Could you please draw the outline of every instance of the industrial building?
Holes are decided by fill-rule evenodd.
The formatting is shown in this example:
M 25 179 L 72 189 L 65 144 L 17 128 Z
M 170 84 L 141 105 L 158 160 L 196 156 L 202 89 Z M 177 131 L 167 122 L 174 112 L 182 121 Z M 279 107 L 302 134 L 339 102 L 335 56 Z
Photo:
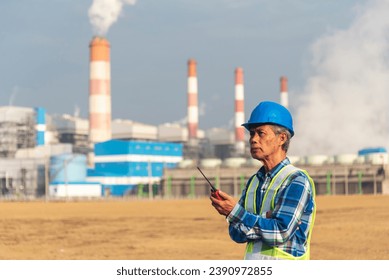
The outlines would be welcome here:
M 102 196 L 102 187 L 100 183 L 90 182 L 87 181 L 87 156 L 82 154 L 68 153 L 50 157 L 50 168 L 49 172 L 50 176 L 50 182 L 48 188 L 48 193 L 50 197 L 62 198 L 83 197 L 94 198 Z
M 30 199 L 45 196 L 48 192 L 49 182 L 54 174 L 50 174 L 50 158 L 67 153 L 72 153 L 72 147 L 68 144 L 51 144 L 53 145 L 38 146 L 31 148 L 22 148 L 18 150 L 13 157 L 0 157 L 0 186 L 2 198 L 21 198 Z
M 156 126 L 144 124 L 139 122 L 136 122 L 129 120 L 114 119 L 112 122 L 112 139 L 133 140 L 145 140 L 158 141 L 158 129 Z
M 89 151 L 88 131 L 89 127 L 88 120 L 75 116 L 66 114 L 62 115 L 55 115 L 52 117 L 52 121 L 55 128 L 55 133 L 58 139 L 58 142 L 71 144 L 73 149 L 71 150 L 75 153 L 87 154 Z
M 295 157 L 290 157 L 292 164 L 309 172 L 315 183 L 316 191 L 317 195 L 340 195 L 363 194 L 389 194 L 389 175 L 388 155 L 387 151 L 377 152 L 377 149 L 372 149 L 373 153 L 362 149 L 358 155 L 354 154 L 340 155 L 333 157 L 321 155 L 309 156 L 301 158 Z M 223 161 L 219 159 L 207 159 L 200 161 L 199 165 L 207 176 L 216 187 L 230 194 L 238 196 L 245 186 L 247 181 L 261 166 L 260 162 L 253 160 L 245 160 L 242 158 L 230 158 Z M 162 191 L 164 196 L 169 197 L 188 197 L 209 196 L 210 190 L 208 183 L 202 176 L 196 168 L 196 166 L 186 163 L 186 165 L 179 165 L 180 168 L 165 170 L 162 182 Z
M 33 198 L 41 196 L 45 194 L 45 184 L 44 180 L 45 176 L 45 161 L 41 159 L 8 159 L 0 158 L 0 195 L 4 198 L 8 197 L 17 198 Z
M 88 150 L 87 134 L 88 120 L 67 115 L 42 117 L 43 109 L 11 107 L 1 107 L 2 116 L 0 127 L 13 128 L 8 131 L 2 129 L 2 156 L 0 160 L 0 196 L 4 198 L 69 197 L 147 196 L 152 195 L 175 197 L 197 196 L 208 195 L 208 186 L 195 168 L 198 164 L 223 190 L 236 194 L 240 191 L 246 180 L 260 167 L 260 163 L 237 155 L 236 150 L 234 132 L 227 129 L 217 128 L 197 132 L 203 136 L 198 139 L 198 158 L 185 157 L 185 144 L 188 139 L 186 128 L 176 124 L 165 124 L 154 126 L 126 120 L 112 120 L 112 134 L 115 139 L 94 144 L 94 168 L 88 167 L 86 158 Z M 333 157 L 323 155 L 312 155 L 304 157 L 290 156 L 291 161 L 296 165 L 309 171 L 315 181 L 318 194 L 389 193 L 387 178 L 388 154 L 384 148 L 362 149 L 358 154 L 337 155 Z
M 52 141 L 53 137 L 52 133 L 46 133 L 48 119 L 43 108 L 31 108 L 10 106 L 0 107 L 0 183 L 1 195 L 4 197 L 25 197 L 32 198 L 41 196 L 45 194 L 47 186 L 45 180 L 48 175 L 47 161 L 50 156 L 55 153 L 61 153 L 69 147 L 57 146 L 45 146 L 46 142 L 55 145 L 56 141 Z
M 95 168 L 88 170 L 88 182 L 98 182 L 102 184 L 103 189 L 102 196 L 109 196 L 111 195 L 118 196 L 128 195 L 132 193 L 137 193 L 139 188 L 148 187 L 155 184 L 159 185 L 164 169 L 175 168 L 182 159 L 182 145 L 173 143 L 136 141 L 110 140 L 95 145 Z

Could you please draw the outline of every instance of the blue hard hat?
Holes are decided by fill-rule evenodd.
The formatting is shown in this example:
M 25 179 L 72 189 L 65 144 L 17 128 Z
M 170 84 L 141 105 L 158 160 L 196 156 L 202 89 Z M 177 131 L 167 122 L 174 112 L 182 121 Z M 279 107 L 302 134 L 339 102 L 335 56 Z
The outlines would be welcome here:
M 287 108 L 277 103 L 269 101 L 265 101 L 260 103 L 256 106 L 252 112 L 248 121 L 242 125 L 248 130 L 250 125 L 273 124 L 281 126 L 286 128 L 290 132 L 292 137 L 294 135 L 293 124 L 292 116 L 291 115 Z

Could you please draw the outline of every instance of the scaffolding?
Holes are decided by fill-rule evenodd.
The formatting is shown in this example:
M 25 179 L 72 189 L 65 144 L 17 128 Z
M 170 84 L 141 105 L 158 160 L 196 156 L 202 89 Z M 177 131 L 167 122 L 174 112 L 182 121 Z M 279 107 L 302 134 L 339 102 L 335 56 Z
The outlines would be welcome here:
M 26 116 L 26 117 L 17 121 L 13 120 L 5 121 L 0 122 L 0 157 L 5 158 L 14 158 L 15 154 L 18 149 L 35 147 L 36 140 L 35 121 L 33 116 Z

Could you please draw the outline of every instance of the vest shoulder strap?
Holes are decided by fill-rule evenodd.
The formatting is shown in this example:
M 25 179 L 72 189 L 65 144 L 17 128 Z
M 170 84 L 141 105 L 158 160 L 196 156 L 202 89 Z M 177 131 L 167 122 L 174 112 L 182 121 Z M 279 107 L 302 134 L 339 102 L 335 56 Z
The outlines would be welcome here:
M 266 191 L 263 199 L 262 206 L 260 212 L 261 213 L 271 210 L 274 208 L 274 202 L 275 196 L 278 190 L 281 186 L 284 181 L 293 173 L 297 171 L 300 171 L 300 169 L 290 164 L 282 168 L 273 178 L 268 187 Z
M 246 192 L 245 196 L 244 205 L 245 209 L 252 213 L 257 214 L 256 211 L 256 194 L 259 182 L 257 174 L 254 174 L 249 180 L 246 187 Z

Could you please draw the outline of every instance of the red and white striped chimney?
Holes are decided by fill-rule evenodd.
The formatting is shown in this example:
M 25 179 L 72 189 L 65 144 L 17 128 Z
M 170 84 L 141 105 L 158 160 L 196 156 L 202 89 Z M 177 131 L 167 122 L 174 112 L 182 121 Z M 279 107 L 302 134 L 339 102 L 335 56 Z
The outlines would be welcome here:
M 280 102 L 284 107 L 288 108 L 288 92 L 287 85 L 288 81 L 286 77 L 284 76 L 283 75 L 280 79 Z
M 188 119 L 188 140 L 197 139 L 198 121 L 198 85 L 196 67 L 196 61 L 191 58 L 188 62 Z
M 245 122 L 244 109 L 244 94 L 243 73 L 243 69 L 239 67 L 235 69 L 235 127 L 236 153 L 243 156 L 245 148 L 244 131 L 244 126 L 240 126 Z
M 104 141 L 111 139 L 111 90 L 110 79 L 111 81 L 110 72 L 110 44 L 105 38 L 99 37 L 94 37 L 90 44 L 90 74 L 89 97 L 89 140 L 91 144 Z

